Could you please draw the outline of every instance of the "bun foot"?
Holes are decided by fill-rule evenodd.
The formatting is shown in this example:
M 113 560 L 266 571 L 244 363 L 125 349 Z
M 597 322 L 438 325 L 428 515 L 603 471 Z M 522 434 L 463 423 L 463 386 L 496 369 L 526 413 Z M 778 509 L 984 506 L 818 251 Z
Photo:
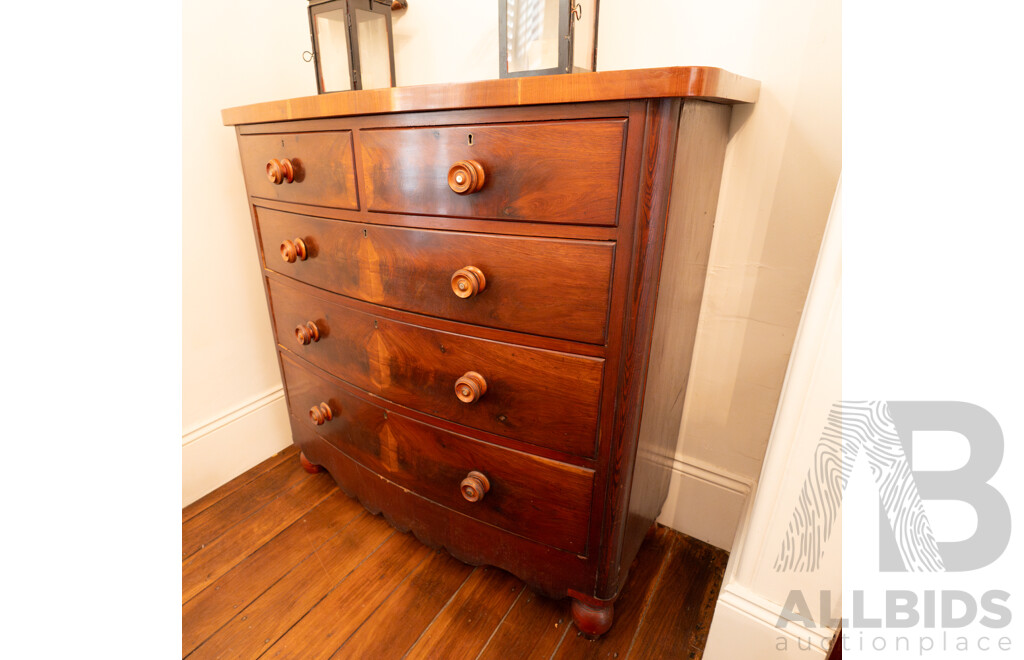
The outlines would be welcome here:
M 574 622 L 577 628 L 590 639 L 594 639 L 608 631 L 613 623 L 613 603 L 609 602 L 603 606 L 595 606 L 573 599 L 571 609 Z
M 311 474 L 322 472 L 324 470 L 321 466 L 311 463 L 301 451 L 299 457 L 302 468 L 307 472 Z

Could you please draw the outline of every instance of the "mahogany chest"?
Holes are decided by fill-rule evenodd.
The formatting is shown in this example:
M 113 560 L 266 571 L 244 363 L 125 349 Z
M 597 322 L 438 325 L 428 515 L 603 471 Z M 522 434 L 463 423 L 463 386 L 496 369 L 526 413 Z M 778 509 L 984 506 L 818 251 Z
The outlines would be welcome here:
M 755 101 L 759 84 L 718 69 L 679 67 L 348 92 L 227 109 L 223 121 L 235 129 L 293 432 L 307 470 L 326 469 L 344 490 L 397 526 L 469 563 L 498 565 L 550 597 L 572 596 L 575 625 L 591 636 L 606 631 L 630 565 L 666 497 L 692 354 L 733 103 Z

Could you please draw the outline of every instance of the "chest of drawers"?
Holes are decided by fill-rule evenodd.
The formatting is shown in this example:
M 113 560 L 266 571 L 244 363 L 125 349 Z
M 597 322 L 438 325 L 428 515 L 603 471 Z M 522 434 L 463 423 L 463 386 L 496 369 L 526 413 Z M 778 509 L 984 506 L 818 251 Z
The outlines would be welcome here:
M 294 437 L 307 470 L 327 469 L 344 490 L 399 527 L 469 563 L 497 565 L 552 597 L 572 596 L 575 623 L 585 634 L 602 634 L 612 623 L 613 605 L 642 540 L 666 498 L 696 331 L 732 104 L 756 100 L 758 84 L 717 69 L 681 67 L 338 93 L 224 110 L 224 123 L 235 128 Z

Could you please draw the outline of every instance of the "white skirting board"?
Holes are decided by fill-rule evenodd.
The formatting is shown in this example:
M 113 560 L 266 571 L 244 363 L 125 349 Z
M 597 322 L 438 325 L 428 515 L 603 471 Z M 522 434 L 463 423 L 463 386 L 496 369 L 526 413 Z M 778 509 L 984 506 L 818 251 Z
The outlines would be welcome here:
M 811 629 L 792 621 L 787 622 L 783 628 L 778 628 L 781 605 L 770 602 L 737 585 L 729 585 L 723 589 L 718 599 L 713 617 L 713 623 L 716 628 L 728 630 L 729 634 L 711 635 L 703 655 L 704 660 L 733 660 L 737 658 L 769 658 L 773 660 L 814 660 L 825 658 L 831 642 L 830 631 Z
M 668 495 L 658 522 L 666 526 L 725 550 L 731 550 L 734 537 L 752 490 L 752 483 L 735 475 L 729 474 L 692 459 L 676 456 L 671 462 L 672 473 Z
M 219 417 L 193 429 L 183 435 L 182 460 L 182 507 L 186 506 L 291 444 L 292 438 L 283 390 L 279 387 Z

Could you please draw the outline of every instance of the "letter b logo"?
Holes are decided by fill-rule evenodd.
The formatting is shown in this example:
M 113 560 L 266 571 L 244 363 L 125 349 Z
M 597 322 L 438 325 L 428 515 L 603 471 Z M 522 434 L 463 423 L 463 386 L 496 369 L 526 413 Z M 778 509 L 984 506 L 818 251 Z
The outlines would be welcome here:
M 1006 549 L 1010 538 L 1011 520 L 1009 508 L 1001 494 L 987 482 L 996 472 L 1001 462 L 1004 448 L 1003 434 L 997 421 L 989 412 L 978 406 L 963 402 L 889 401 L 888 408 L 909 466 L 913 465 L 913 433 L 917 431 L 951 431 L 961 435 L 969 442 L 970 454 L 967 463 L 959 469 L 951 471 L 912 471 L 912 477 L 921 500 L 953 500 L 965 502 L 975 510 L 978 523 L 974 535 L 962 541 L 936 543 L 945 571 L 955 572 L 979 569 L 994 562 Z M 912 524 L 892 525 L 890 520 L 882 518 L 880 526 L 880 568 L 884 571 L 906 571 L 894 535 L 919 533 Z

